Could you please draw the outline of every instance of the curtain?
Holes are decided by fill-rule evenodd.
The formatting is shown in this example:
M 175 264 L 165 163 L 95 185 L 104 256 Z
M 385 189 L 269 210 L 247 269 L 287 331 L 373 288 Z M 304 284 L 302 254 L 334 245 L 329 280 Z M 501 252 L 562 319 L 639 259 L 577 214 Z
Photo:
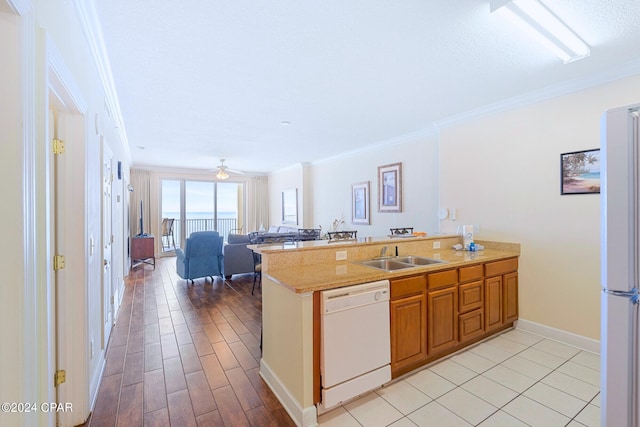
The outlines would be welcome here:
M 269 206 L 268 183 L 268 176 L 257 176 L 251 178 L 249 182 L 249 188 L 247 200 L 248 209 L 247 212 L 247 231 L 257 231 L 261 229 L 261 227 L 268 228 L 270 224 L 269 219 Z
M 150 197 L 150 177 L 151 175 L 149 171 L 141 170 L 131 169 L 130 174 L 130 183 L 133 188 L 131 196 L 130 214 L 130 238 L 144 231 L 146 233 L 151 234 L 150 209 L 151 202 Z M 140 230 L 141 201 L 142 203 L 142 217 L 144 230 Z

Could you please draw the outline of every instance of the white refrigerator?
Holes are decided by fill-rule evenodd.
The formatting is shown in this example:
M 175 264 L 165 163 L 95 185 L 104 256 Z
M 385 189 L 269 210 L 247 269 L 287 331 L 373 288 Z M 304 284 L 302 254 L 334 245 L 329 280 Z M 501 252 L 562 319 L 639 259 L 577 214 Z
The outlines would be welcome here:
M 609 427 L 639 427 L 638 408 L 640 403 L 638 392 L 639 365 L 638 338 L 638 288 L 640 284 L 640 151 L 638 135 L 638 122 L 640 108 L 640 104 L 606 111 L 602 119 L 601 130 L 601 276 L 602 289 L 601 310 L 601 425 Z

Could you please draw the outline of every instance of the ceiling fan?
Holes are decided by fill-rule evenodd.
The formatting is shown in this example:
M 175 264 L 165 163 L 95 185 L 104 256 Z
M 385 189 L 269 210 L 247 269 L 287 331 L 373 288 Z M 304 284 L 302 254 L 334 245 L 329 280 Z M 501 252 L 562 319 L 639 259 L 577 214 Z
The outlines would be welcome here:
M 215 177 L 219 180 L 225 180 L 229 178 L 230 174 L 244 175 L 244 172 L 239 171 L 230 169 L 224 164 L 225 160 L 226 159 L 220 159 L 220 164 L 217 168 L 216 174 Z

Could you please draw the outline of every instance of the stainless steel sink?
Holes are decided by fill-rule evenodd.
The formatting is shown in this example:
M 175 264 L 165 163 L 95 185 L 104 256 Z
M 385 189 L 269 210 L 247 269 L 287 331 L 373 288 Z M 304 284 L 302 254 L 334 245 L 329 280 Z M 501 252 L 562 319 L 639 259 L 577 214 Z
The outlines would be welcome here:
M 396 261 L 396 259 L 373 259 L 375 260 L 362 261 L 361 264 L 363 265 L 388 271 L 392 271 L 414 267 L 415 265 L 410 264 Z
M 434 264 L 445 263 L 446 261 L 435 259 L 423 257 L 415 256 L 404 256 L 400 257 L 394 258 L 396 261 L 415 265 L 429 265 Z
M 415 256 L 403 256 L 401 257 L 384 258 L 361 261 L 360 264 L 371 267 L 387 271 L 393 271 L 440 263 L 444 263 L 447 261 Z

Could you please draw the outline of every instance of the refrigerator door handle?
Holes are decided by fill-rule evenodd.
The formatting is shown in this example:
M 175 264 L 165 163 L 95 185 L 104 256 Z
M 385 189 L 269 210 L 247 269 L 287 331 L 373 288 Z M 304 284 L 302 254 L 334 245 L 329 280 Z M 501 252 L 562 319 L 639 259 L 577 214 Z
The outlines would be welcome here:
M 623 291 L 603 289 L 604 293 L 614 296 L 628 298 L 630 302 L 636 305 L 640 302 L 640 294 L 639 289 L 635 287 L 630 291 Z

